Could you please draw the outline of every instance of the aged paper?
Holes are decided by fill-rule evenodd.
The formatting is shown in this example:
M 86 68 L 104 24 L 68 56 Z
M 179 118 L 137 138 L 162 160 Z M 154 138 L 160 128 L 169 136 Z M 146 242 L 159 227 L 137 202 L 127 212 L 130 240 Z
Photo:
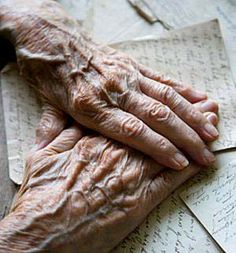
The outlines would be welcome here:
M 232 108 L 235 104 L 232 97 L 235 92 L 235 88 L 231 79 L 231 75 L 217 21 L 212 21 L 201 25 L 173 32 L 158 40 L 140 41 L 136 41 L 124 43 L 117 45 L 120 49 L 135 57 L 142 63 L 151 66 L 152 68 L 186 82 L 208 92 L 214 98 L 220 101 L 221 105 L 221 125 L 219 129 L 222 136 L 220 140 L 214 144 L 214 150 L 224 149 L 235 146 L 235 132 L 233 131 L 235 124 L 235 113 Z M 183 253 L 188 252 L 210 252 L 216 253 L 221 252 L 197 221 L 186 208 L 178 197 L 178 191 L 153 212 L 141 227 L 139 228 L 117 248 L 118 252 L 179 252 Z M 25 83 L 21 80 L 13 66 L 5 71 L 2 76 L 2 82 L 6 128 L 8 143 L 9 155 L 9 159 L 11 174 L 18 177 L 11 178 L 20 183 L 22 175 L 23 159 L 24 155 L 29 149 L 32 144 L 34 133 L 34 127 L 40 115 L 34 113 L 39 110 L 38 104 L 35 100 L 35 95 Z M 19 166 L 17 168 L 10 160 L 13 157 L 17 157 Z M 21 84 L 21 88 L 17 89 L 14 95 L 14 89 L 9 88 L 15 83 L 16 85 Z M 7 118 L 8 112 L 11 112 L 12 116 Z M 31 120 L 30 115 L 36 115 Z M 15 141 L 13 147 L 9 144 Z M 15 105 L 13 110 L 10 105 Z M 27 106 L 29 100 L 31 105 Z M 23 98 L 19 102 L 19 97 Z M 20 119 L 21 123 L 17 123 Z M 25 109 L 20 110 L 21 107 Z
M 175 29 L 177 29 L 201 22 L 210 20 L 217 17 L 220 21 L 221 26 L 223 35 L 227 50 L 235 82 L 236 80 L 236 15 L 236 1 L 234 0 L 193 0 L 150 0 L 151 5 L 154 12 L 159 19 L 168 24 Z
M 35 137 L 35 127 L 40 118 L 41 110 L 40 104 L 37 98 L 36 94 L 33 89 L 29 88 L 19 75 L 15 64 L 8 65 L 2 72 L 1 74 L 2 94 L 3 98 L 4 116 L 6 133 L 8 154 L 9 171 L 10 177 L 16 184 L 21 184 L 23 176 L 24 161 L 27 154 L 31 148 L 33 144 Z
M 217 155 L 217 160 L 214 167 L 201 173 L 192 179 L 188 186 L 181 194 L 182 198 L 191 210 L 222 248 L 228 253 L 236 253 L 236 151 L 225 152 Z
M 91 25 L 87 26 L 86 27 L 97 41 L 114 42 L 128 40 L 137 37 L 160 34 L 168 28 L 165 24 L 170 25 L 174 29 L 178 29 L 202 22 L 210 20 L 214 18 L 219 18 L 226 47 L 235 82 L 236 80 L 236 0 L 176 0 L 145 0 L 151 7 L 155 14 L 162 23 L 158 22 L 150 25 L 144 19 L 140 18 L 130 6 L 128 0 L 118 0 L 114 1 L 108 0 L 87 0 L 87 2 L 93 2 L 93 10 L 89 12 L 86 18 L 86 23 Z M 72 1 L 76 3 L 73 7 L 74 12 L 80 13 L 81 3 L 85 0 L 70 0 L 66 1 L 64 0 L 65 6 Z M 110 24 L 108 26 L 103 24 Z
M 151 25 L 144 19 L 140 17 L 127 0 L 118 0 L 114 1 L 108 0 L 86 0 L 93 2 L 92 7 L 89 12 L 85 20 L 85 28 L 91 35 L 96 41 L 107 43 L 112 43 L 132 39 L 137 37 L 146 36 L 152 34 L 160 34 L 165 30 L 160 23 L 156 22 Z M 79 10 L 79 5 L 81 0 L 77 0 L 77 10 Z M 149 2 L 151 0 L 144 0 Z M 110 25 L 103 25 L 108 24 Z M 106 13 L 106 15 L 103 14 Z

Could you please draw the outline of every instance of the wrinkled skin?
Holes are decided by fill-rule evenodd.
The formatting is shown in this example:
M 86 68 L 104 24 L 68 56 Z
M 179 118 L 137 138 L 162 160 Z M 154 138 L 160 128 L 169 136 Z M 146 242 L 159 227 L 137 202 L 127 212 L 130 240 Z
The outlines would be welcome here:
M 183 182 L 198 172 L 201 167 L 192 165 L 179 172 L 169 171 L 146 156 L 122 145 L 97 135 L 88 135 L 83 137 L 79 127 L 75 126 L 63 131 L 54 139 L 55 133 L 59 131 L 63 116 L 60 111 L 46 106 L 38 127 L 37 138 L 41 140 L 50 139 L 52 142 L 43 148 L 37 145 L 31 153 L 27 161 L 23 184 L 17 196 L 10 213 L 5 219 L 0 222 L 0 253 L 46 252 L 61 253 L 88 253 L 93 252 L 106 253 L 115 246 L 143 220 L 149 212 Z M 216 109 L 215 104 L 210 101 L 202 101 L 194 104 L 195 108 L 203 112 L 213 124 L 217 124 L 217 119 L 213 113 Z
M 145 153 L 161 164 L 177 170 L 182 169 L 188 165 L 188 161 L 182 151 L 202 165 L 208 165 L 214 161 L 214 156 L 206 147 L 205 142 L 216 140 L 218 134 L 217 130 L 205 116 L 191 104 L 206 99 L 206 95 L 193 90 L 162 76 L 139 64 L 129 57 L 106 46 L 99 45 L 90 40 L 81 30 L 77 22 L 68 16 L 57 2 L 49 0 L 33 0 L 29 1 L 15 0 L 0 1 L 0 35 L 10 41 L 15 46 L 17 62 L 21 73 L 46 101 L 48 105 L 69 115 L 82 125 L 95 130 L 106 136 L 124 143 Z
M 203 150 L 205 146 L 200 138 L 209 141 L 215 139 L 202 131 L 201 127 L 206 121 L 214 126 L 217 122 L 217 106 L 214 102 L 207 100 L 205 95 L 159 76 L 122 54 L 105 47 L 100 47 L 86 38 L 80 31 L 76 23 L 66 15 L 59 6 L 50 1 L 28 1 L 26 7 L 22 7 L 22 1 L 0 0 L 0 33 L 15 46 L 18 64 L 21 72 L 46 100 L 43 115 L 37 131 L 37 146 L 28 159 L 23 183 L 10 213 L 0 224 L 0 253 L 42 252 L 71 253 L 107 252 L 116 245 L 144 219 L 149 212 L 183 182 L 199 171 L 200 167 L 191 165 L 180 172 L 176 172 L 165 169 L 150 158 L 132 149 L 97 134 L 82 137 L 80 129 L 76 126 L 62 131 L 66 123 L 68 114 L 84 125 L 100 131 L 106 135 L 124 142 L 128 140 L 130 145 L 143 151 L 162 163 L 177 169 L 182 168 L 164 159 L 166 155 L 174 154 L 172 144 L 178 145 L 169 137 L 168 147 L 162 150 L 157 146 L 161 143 L 167 145 L 155 134 L 160 133 L 166 128 L 179 134 L 175 127 L 180 129 L 185 122 L 190 135 L 195 138 L 193 143 L 198 151 Z M 140 119 L 153 129 L 151 137 L 149 128 L 145 136 L 132 134 L 136 124 L 140 124 Z M 142 118 L 148 110 L 161 125 L 155 127 L 152 122 Z M 173 119 L 172 125 L 165 116 L 157 114 L 155 110 L 157 104 L 161 114 L 167 110 Z M 167 90 L 168 100 L 162 102 L 160 97 L 165 98 L 160 90 Z M 187 115 L 190 111 L 189 117 L 180 124 L 179 117 Z M 189 122 L 194 114 L 196 116 L 195 127 Z M 130 109 L 122 108 L 121 103 L 129 103 Z M 200 154 L 199 163 L 207 164 Z M 144 110 L 139 112 L 131 111 L 132 107 Z M 130 122 L 129 118 L 133 119 L 131 127 L 123 122 Z M 152 139 L 156 141 L 154 147 L 149 143 Z M 154 153 L 145 150 L 145 146 L 149 147 Z M 165 107 L 161 103 L 174 103 Z
M 26 163 L 26 172 L 23 184 L 17 196 L 11 212 L 0 224 L 0 253 L 44 252 L 83 253 L 97 252 L 102 253 L 108 252 L 115 246 L 142 221 L 149 212 L 183 182 L 198 172 L 199 168 L 192 165 L 180 172 L 164 169 L 151 159 L 136 151 L 116 143 L 103 137 L 95 135 L 89 135 L 81 138 L 81 131 L 75 126 L 64 131 L 45 148 L 32 152 Z

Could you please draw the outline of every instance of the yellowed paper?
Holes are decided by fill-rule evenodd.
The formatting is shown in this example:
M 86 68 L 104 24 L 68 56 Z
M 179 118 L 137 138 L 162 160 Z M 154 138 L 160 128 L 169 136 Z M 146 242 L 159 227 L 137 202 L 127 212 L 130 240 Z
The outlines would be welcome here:
M 2 93 L 3 99 L 4 115 L 7 143 L 8 156 L 9 172 L 10 178 L 17 184 L 21 184 L 23 177 L 24 160 L 27 154 L 32 147 L 35 137 L 35 127 L 37 124 L 40 117 L 41 111 L 40 104 L 33 89 L 29 88 L 19 75 L 15 64 L 11 64 L 4 69 L 1 74 Z
M 217 17 L 220 21 L 224 39 L 226 46 L 234 79 L 236 82 L 236 15 L 236 0 L 194 0 L 196 1 L 188 0 L 148 0 L 154 12 L 159 19 L 168 24 L 175 29 L 183 28 L 184 27 L 201 22 L 204 22 Z M 121 39 L 123 34 L 119 34 Z M 110 1 L 108 0 L 101 0 L 104 1 Z
M 221 137 L 213 146 L 214 150 L 224 149 L 236 146 L 235 136 L 236 114 L 232 108 L 236 108 L 234 99 L 235 89 L 233 84 L 227 59 L 217 21 L 211 22 L 167 34 L 162 38 L 157 40 L 125 42 L 115 46 L 135 57 L 142 63 L 151 66 L 152 68 L 186 82 L 208 92 L 210 96 L 221 102 L 221 109 L 220 113 L 221 121 L 219 128 Z M 136 230 L 127 240 L 118 247 L 118 252 L 168 252 L 179 252 L 183 253 L 192 252 L 200 252 L 199 245 L 202 245 L 201 252 L 205 253 L 210 252 L 216 253 L 221 252 L 199 224 L 178 198 L 178 191 L 153 212 L 141 227 Z M 9 70 L 4 73 L 2 77 L 2 84 L 7 137 L 9 153 L 9 162 L 12 179 L 19 183 L 22 177 L 23 158 L 32 144 L 34 133 L 34 128 L 39 118 L 39 114 L 34 113 L 39 110 L 38 104 L 35 100 L 35 95 L 29 91 L 30 89 L 21 79 L 17 74 L 13 66 Z M 18 168 L 14 163 L 10 163 L 10 157 L 18 157 L 17 164 Z M 13 84 L 18 85 L 18 83 L 22 84 L 20 89 L 16 88 L 16 93 L 14 94 Z M 6 116 L 10 111 L 12 114 L 11 119 Z M 30 120 L 28 115 L 35 115 L 35 116 Z M 19 102 L 19 96 L 24 98 Z M 27 106 L 29 100 L 32 106 Z M 14 146 L 9 144 L 15 141 Z M 13 110 L 10 106 L 15 105 Z M 23 110 L 19 109 L 23 106 Z
M 227 152 L 217 155 L 217 160 L 214 167 L 203 172 L 198 175 L 190 182 L 190 186 L 185 189 L 182 193 L 181 196 L 184 201 L 212 236 L 224 250 L 226 253 L 236 253 L 236 178 L 236 150 Z

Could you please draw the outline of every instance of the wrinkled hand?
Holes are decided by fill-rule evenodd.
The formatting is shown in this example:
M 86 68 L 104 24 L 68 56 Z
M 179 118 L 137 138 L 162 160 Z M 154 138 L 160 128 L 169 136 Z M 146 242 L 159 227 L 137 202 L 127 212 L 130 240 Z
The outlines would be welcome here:
M 182 169 L 188 165 L 188 161 L 181 151 L 188 154 L 191 158 L 203 165 L 208 165 L 214 161 L 214 156 L 207 148 L 204 142 L 212 141 L 217 138 L 218 132 L 208 119 L 191 104 L 207 98 L 204 94 L 200 93 L 159 75 L 136 62 L 127 56 L 108 47 L 100 46 L 88 39 L 81 31 L 76 21 L 66 15 L 58 4 L 49 0 L 40 1 L 36 0 L 22 4 L 21 0 L 6 0 L 1 8 L 1 17 L 2 24 L 0 28 L 1 33 L 13 43 L 16 49 L 17 61 L 21 73 L 38 91 L 48 102 L 52 106 L 68 114 L 81 124 L 97 131 L 106 136 L 119 141 L 139 150 L 150 156 L 159 163 L 174 169 Z
M 183 182 L 199 171 L 199 167 L 190 166 L 180 172 L 165 170 L 151 159 L 138 152 L 111 141 L 103 137 L 95 135 L 86 136 L 81 138 L 81 132 L 77 126 L 65 130 L 48 145 L 44 148 L 32 153 L 27 160 L 24 180 L 10 214 L 0 223 L 0 253 L 44 252 L 83 253 L 89 253 L 93 252 L 106 253 L 115 246 L 142 221 L 149 212 Z

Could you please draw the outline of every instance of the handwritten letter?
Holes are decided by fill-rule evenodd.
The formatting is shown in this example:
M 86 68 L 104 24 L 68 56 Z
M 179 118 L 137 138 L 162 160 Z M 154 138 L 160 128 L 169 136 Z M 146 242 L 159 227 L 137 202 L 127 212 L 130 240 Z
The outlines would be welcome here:
M 191 181 L 191 185 L 180 195 L 191 210 L 198 218 L 203 225 L 224 250 L 228 253 L 236 253 L 236 151 L 232 151 L 229 153 L 224 153 L 217 156 L 218 160 L 213 168 L 207 170 L 200 174 Z
M 27 154 L 33 145 L 35 137 L 35 128 L 40 118 L 41 110 L 40 104 L 35 93 L 33 89 L 27 86 L 27 85 L 18 74 L 16 64 L 11 64 L 4 69 L 1 74 L 1 78 L 2 90 L 4 113 L 6 134 L 7 140 L 8 157 L 9 169 L 10 178 L 17 184 L 21 184 L 23 177 L 24 161 Z

